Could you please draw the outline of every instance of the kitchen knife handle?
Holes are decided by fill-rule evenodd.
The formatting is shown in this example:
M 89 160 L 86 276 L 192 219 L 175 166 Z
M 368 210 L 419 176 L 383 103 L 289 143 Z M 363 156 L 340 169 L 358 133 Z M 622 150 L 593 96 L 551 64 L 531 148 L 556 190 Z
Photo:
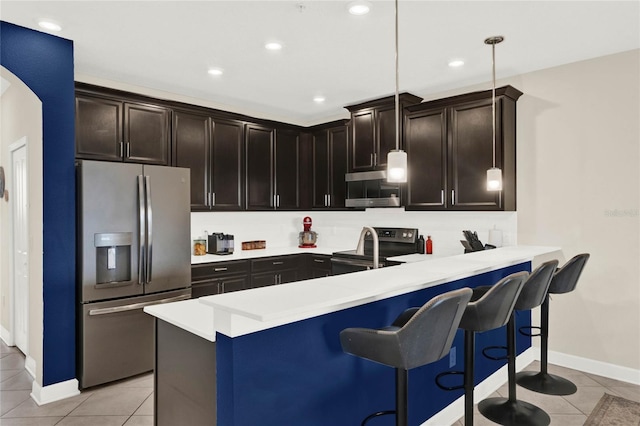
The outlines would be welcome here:
M 151 193 L 150 176 L 145 176 L 146 209 L 147 229 L 147 250 L 146 273 L 146 283 L 150 285 L 152 278 L 152 262 L 153 240 L 153 223 L 152 200 Z
M 139 174 L 137 178 L 138 182 L 138 205 L 139 239 L 138 275 L 138 284 L 144 284 L 145 258 L 146 237 L 145 224 L 145 206 L 144 187 L 143 176 Z

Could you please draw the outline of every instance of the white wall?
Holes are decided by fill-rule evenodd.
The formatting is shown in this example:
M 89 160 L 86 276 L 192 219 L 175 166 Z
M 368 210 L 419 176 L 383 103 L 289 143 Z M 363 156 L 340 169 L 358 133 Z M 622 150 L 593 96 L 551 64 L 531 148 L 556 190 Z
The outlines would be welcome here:
M 544 244 L 561 246 L 567 259 L 578 253 L 589 252 L 591 257 L 575 292 L 553 297 L 550 312 L 550 350 L 640 370 L 640 219 L 639 206 L 640 184 L 640 86 L 640 50 L 627 52 L 518 76 L 509 82 L 525 93 L 518 103 L 517 153 L 518 205 L 518 241 L 522 244 Z
M 29 267 L 29 355 L 35 362 L 36 381 L 42 384 L 43 304 L 43 243 L 42 146 L 42 108 L 40 100 L 21 80 L 4 68 L 0 66 L 0 75 L 12 85 L 2 94 L 0 113 L 0 165 L 4 166 L 8 181 L 6 186 L 10 188 L 10 176 L 7 172 L 11 170 L 9 146 L 23 137 L 27 138 L 28 187 L 29 197 L 29 253 L 28 257 Z M 12 235 L 10 217 L 12 194 L 9 192 L 9 201 L 0 200 L 0 271 L 0 325 L 4 330 L 11 331 L 9 304 L 11 295 L 10 286 L 11 255 L 9 242 Z

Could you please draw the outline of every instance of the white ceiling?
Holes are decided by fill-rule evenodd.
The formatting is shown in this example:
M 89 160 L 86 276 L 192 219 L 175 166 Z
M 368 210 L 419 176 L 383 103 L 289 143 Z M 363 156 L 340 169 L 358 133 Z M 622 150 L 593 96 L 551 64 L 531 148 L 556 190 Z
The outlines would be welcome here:
M 76 74 L 159 90 L 199 99 L 205 103 L 224 106 L 229 110 L 302 125 L 309 125 L 349 116 L 343 106 L 392 94 L 395 90 L 394 35 L 394 1 L 373 1 L 369 15 L 354 16 L 347 13 L 346 1 L 17 1 L 1 0 L 0 19 L 34 29 L 41 18 L 53 19 L 64 28 L 57 35 L 74 41 Z M 483 43 L 486 36 L 505 35 L 505 41 L 496 47 L 497 79 L 640 47 L 640 4 L 636 1 L 435 1 L 399 0 L 399 34 L 400 90 L 422 96 L 481 83 L 491 86 L 491 48 Z M 281 41 L 285 47 L 279 52 L 265 51 L 264 43 L 271 40 Z M 462 68 L 452 69 L 446 65 L 452 58 L 463 58 L 466 63 Z M 223 76 L 213 77 L 206 72 L 211 66 L 224 69 Z M 315 104 L 312 99 L 316 95 L 326 96 L 324 104 Z

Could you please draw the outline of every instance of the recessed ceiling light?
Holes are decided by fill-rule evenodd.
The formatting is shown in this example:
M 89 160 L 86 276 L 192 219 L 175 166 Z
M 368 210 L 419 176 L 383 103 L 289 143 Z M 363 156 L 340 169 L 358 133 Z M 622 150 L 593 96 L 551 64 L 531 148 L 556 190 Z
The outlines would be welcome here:
M 315 96 L 313 99 L 314 102 L 317 103 L 323 103 L 326 99 L 325 97 L 321 96 Z
M 265 48 L 268 50 L 274 50 L 272 51 L 280 50 L 283 48 L 282 44 L 278 42 L 269 42 L 265 44 Z
M 460 67 L 464 65 L 464 61 L 459 59 L 454 59 L 456 60 L 451 60 L 448 64 L 449 67 L 455 68 Z
M 211 68 L 208 70 L 208 74 L 215 76 L 219 76 L 223 74 L 223 70 L 219 68 Z
M 349 2 L 348 9 L 350 14 L 357 15 L 363 15 L 369 13 L 372 4 L 367 1 L 355 1 L 350 3 Z
M 62 29 L 60 25 L 54 22 L 47 20 L 39 20 L 38 25 L 42 28 L 51 31 L 61 31 L 61 28 Z

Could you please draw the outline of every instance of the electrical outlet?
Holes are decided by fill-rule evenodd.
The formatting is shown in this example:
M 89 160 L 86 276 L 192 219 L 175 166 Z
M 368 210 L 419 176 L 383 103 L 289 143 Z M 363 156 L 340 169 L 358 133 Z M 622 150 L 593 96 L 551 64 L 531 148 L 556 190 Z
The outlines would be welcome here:
M 457 347 L 453 346 L 450 351 L 449 356 L 449 368 L 453 368 L 456 364 L 456 348 Z

